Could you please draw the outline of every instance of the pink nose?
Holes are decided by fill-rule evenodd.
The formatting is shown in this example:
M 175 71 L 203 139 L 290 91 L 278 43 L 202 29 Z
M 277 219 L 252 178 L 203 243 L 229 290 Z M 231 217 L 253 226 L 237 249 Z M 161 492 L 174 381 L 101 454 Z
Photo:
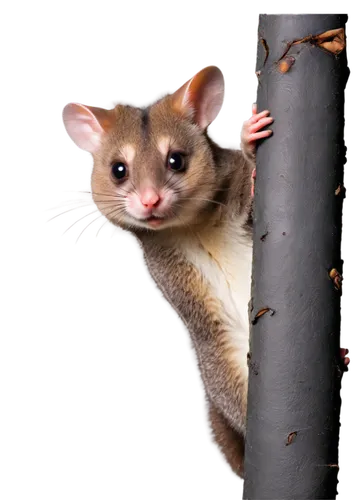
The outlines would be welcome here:
M 151 188 L 147 188 L 141 193 L 140 200 L 143 206 L 144 206 L 151 209 L 158 206 L 160 202 L 160 197 L 157 192 L 153 189 Z

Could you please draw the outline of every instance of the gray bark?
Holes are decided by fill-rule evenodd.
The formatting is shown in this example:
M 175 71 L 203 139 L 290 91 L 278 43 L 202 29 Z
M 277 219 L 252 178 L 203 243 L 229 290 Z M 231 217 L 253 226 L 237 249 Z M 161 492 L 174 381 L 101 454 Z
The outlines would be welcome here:
M 345 31 L 346 15 L 260 15 L 257 64 L 258 86 L 257 103 L 259 112 L 268 108 L 275 120 L 272 126 L 273 136 L 257 146 L 257 173 L 254 203 L 254 259 L 250 313 L 252 326 L 250 335 L 248 409 L 245 467 L 244 500 L 320 499 L 335 499 L 337 491 L 340 392 L 342 369 L 339 352 L 340 344 L 340 307 L 342 264 L 341 255 L 342 204 L 344 196 L 343 171 L 346 150 L 343 137 L 344 121 L 344 89 L 349 75 L 345 46 Z

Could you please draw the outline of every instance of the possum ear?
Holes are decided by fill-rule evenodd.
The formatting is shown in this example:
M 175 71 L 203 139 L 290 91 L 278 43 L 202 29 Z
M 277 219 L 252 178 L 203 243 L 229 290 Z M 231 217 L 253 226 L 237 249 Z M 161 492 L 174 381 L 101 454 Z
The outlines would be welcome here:
M 192 117 L 193 121 L 202 129 L 206 129 L 211 122 L 216 118 L 222 106 L 224 95 L 224 79 L 221 71 L 216 66 L 209 66 L 198 73 L 190 80 L 187 82 L 171 96 L 173 108 L 177 111 L 187 116 Z
M 114 110 L 107 110 L 100 108 L 91 107 L 82 105 L 83 104 L 70 103 L 63 109 L 63 119 L 65 127 L 69 135 L 78 147 L 87 151 L 93 153 L 99 149 L 103 136 L 114 124 Z

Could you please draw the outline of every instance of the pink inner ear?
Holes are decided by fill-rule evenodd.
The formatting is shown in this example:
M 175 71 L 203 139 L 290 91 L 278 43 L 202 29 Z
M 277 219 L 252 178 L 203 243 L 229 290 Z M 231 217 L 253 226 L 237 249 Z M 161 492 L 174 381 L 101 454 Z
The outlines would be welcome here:
M 198 73 L 175 92 L 172 97 L 173 107 L 186 116 L 192 116 L 194 120 L 202 129 L 206 129 L 211 122 L 215 119 L 221 108 L 224 96 L 224 81 L 222 73 L 217 67 L 209 66 Z
M 211 81 L 204 90 L 202 97 L 202 101 L 199 107 L 198 106 L 197 119 L 198 125 L 202 128 L 206 128 L 217 116 L 222 106 L 224 97 L 224 89 L 223 85 L 221 81 Z
M 63 115 L 64 124 L 69 135 L 78 147 L 92 153 L 96 151 L 100 146 L 103 129 L 94 115 L 86 106 L 79 104 L 69 104 L 64 108 Z

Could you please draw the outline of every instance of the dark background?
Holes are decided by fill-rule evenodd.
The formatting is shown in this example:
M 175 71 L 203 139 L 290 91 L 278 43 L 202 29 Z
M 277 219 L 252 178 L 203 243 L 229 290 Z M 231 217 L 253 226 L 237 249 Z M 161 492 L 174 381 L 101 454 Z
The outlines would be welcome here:
M 73 249 L 69 241 L 55 240 L 61 225 L 41 225 L 38 266 L 43 297 L 42 316 L 37 337 L 39 357 L 33 368 L 35 375 L 34 408 L 43 408 L 39 421 L 42 435 L 48 436 L 39 445 L 47 463 L 45 469 L 50 491 L 62 493 L 91 493 L 99 498 L 108 498 L 128 490 L 129 494 L 166 494 L 227 492 L 233 498 L 240 498 L 237 481 L 232 481 L 203 439 L 199 392 L 193 387 L 191 370 L 185 367 L 182 336 L 178 336 L 175 321 L 169 321 L 166 309 L 152 290 L 144 284 L 145 279 L 138 263 L 135 250 L 126 241 L 82 242 L 80 249 Z M 136 31 L 117 29 L 112 20 L 78 22 L 61 34 L 64 39 L 73 38 L 76 51 L 60 49 L 56 59 L 58 75 L 48 89 L 55 95 L 48 97 L 47 127 L 50 152 L 41 169 L 40 207 L 47 208 L 49 200 L 61 199 L 55 184 L 86 184 L 88 165 L 54 132 L 54 107 L 63 102 L 64 95 L 96 95 L 98 104 L 104 104 L 104 95 L 152 95 L 154 88 L 173 87 L 195 63 L 208 63 L 208 55 L 216 55 L 216 61 L 233 73 L 233 113 L 225 113 L 225 129 L 218 129 L 217 138 L 231 136 L 232 119 L 240 119 L 240 112 L 247 111 L 248 95 L 252 95 L 252 78 L 247 65 L 254 63 L 254 40 L 248 40 L 248 25 L 254 25 L 256 18 L 255 7 L 237 16 L 237 25 L 222 30 L 220 36 L 209 30 L 206 36 L 191 29 L 170 24 L 159 30 Z M 352 304 L 352 282 L 347 275 L 352 267 L 351 247 L 352 235 L 351 197 L 345 193 L 345 223 L 346 298 L 345 321 L 351 324 Z M 344 388 L 344 430 L 341 437 L 346 455 L 343 461 L 347 470 L 347 454 L 350 446 L 351 396 L 352 377 L 346 377 Z M 343 342 L 352 343 L 350 330 L 347 326 Z M 102 26 L 105 34 L 98 49 L 99 30 Z

